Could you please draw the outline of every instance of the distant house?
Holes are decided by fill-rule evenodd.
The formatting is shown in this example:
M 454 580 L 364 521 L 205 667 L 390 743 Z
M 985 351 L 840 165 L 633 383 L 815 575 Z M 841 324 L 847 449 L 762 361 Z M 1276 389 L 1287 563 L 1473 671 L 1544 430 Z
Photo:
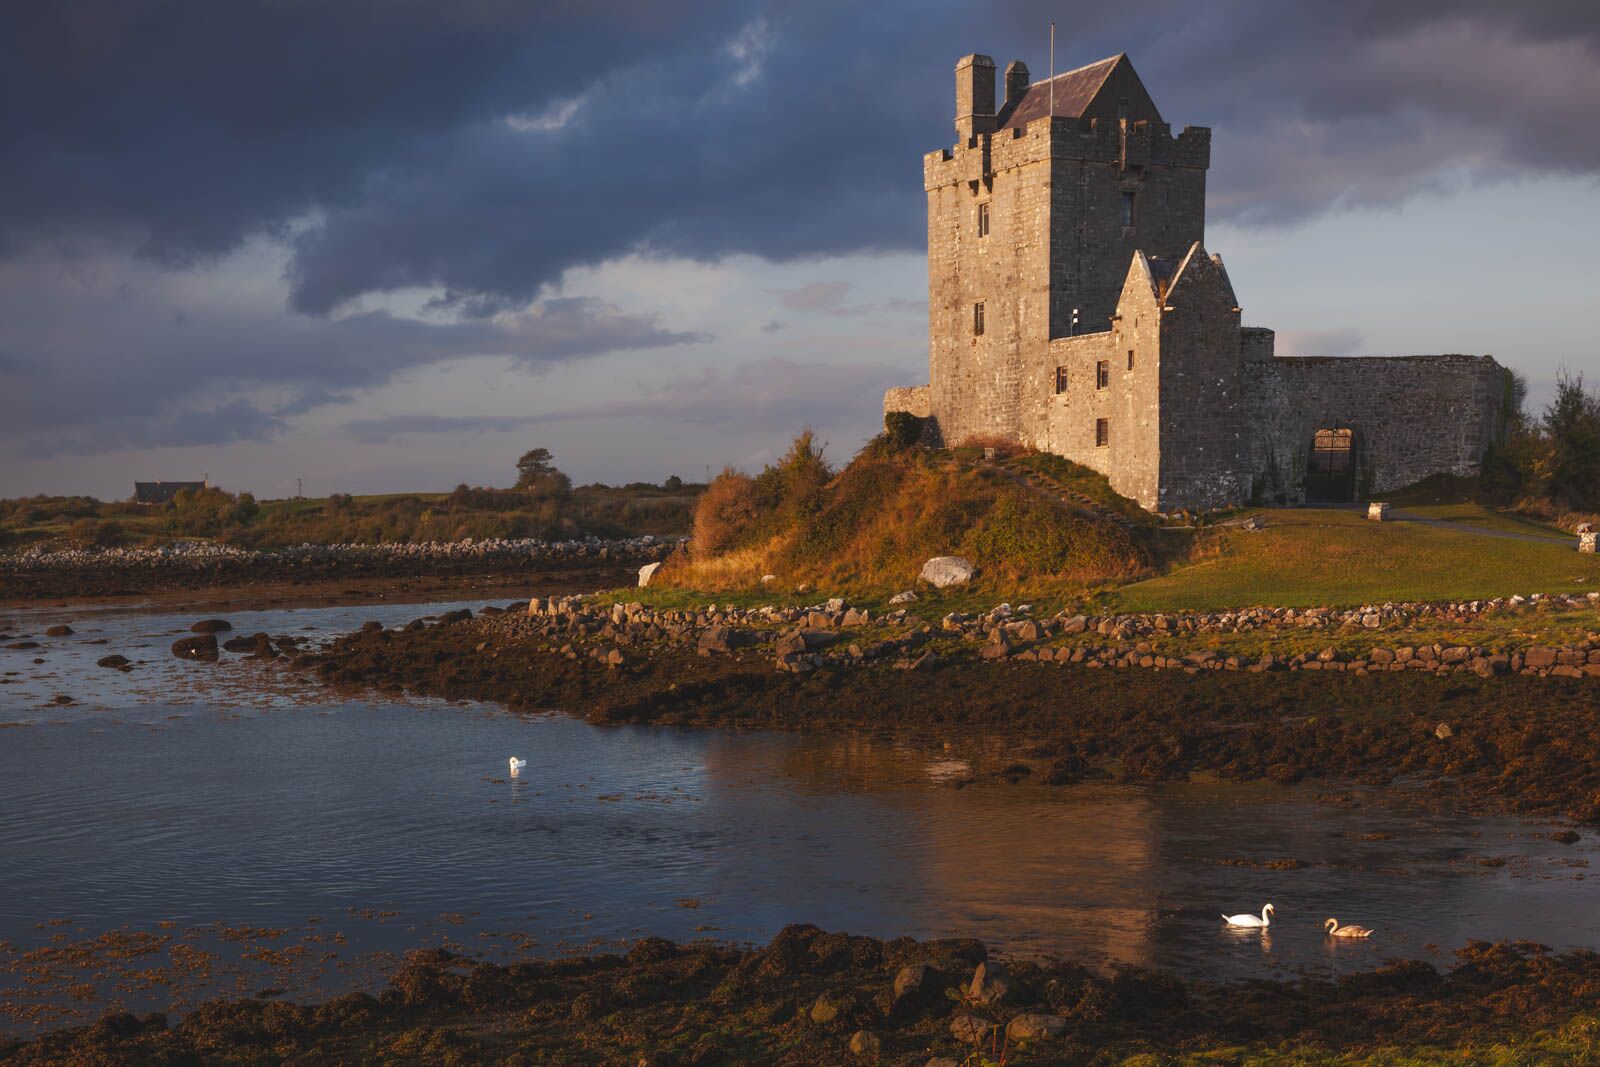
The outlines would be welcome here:
M 135 481 L 134 502 L 141 504 L 160 504 L 172 501 L 178 493 L 185 490 L 198 491 L 209 487 L 209 481 L 165 481 L 141 482 Z

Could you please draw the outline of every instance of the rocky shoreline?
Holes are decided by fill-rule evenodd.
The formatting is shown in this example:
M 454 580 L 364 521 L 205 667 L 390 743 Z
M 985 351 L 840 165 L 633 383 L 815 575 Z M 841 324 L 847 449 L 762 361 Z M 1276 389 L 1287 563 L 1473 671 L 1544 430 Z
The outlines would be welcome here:
M 60 549 L 37 548 L 0 556 L 0 600 L 126 596 L 165 591 L 278 582 L 300 584 L 337 580 L 527 574 L 565 568 L 634 564 L 666 558 L 678 541 L 647 536 L 641 538 L 550 542 L 533 539 L 401 544 L 356 544 L 306 545 L 274 550 L 254 550 L 208 542 L 189 542 L 152 548 Z
M 670 611 L 559 597 L 448 615 L 387 630 L 376 624 L 295 660 L 334 685 L 497 702 L 516 710 L 562 709 L 601 722 L 893 733 L 958 748 L 979 740 L 1002 743 L 1013 755 L 1002 774 L 1064 786 L 1094 778 L 1160 782 L 1208 774 L 1235 781 L 1349 780 L 1453 794 L 1470 807 L 1600 822 L 1600 686 L 1530 664 L 1526 649 L 1517 674 L 1482 673 L 1447 648 L 1411 658 L 1431 668 L 1378 671 L 1371 655 L 1337 672 L 1305 670 L 1317 656 L 1278 669 L 1233 665 L 1209 653 L 1176 669 L 1120 670 L 1157 657 L 1129 648 L 1106 664 L 1089 651 L 1041 654 L 1071 620 L 1033 620 L 1019 609 L 933 625 L 900 608 L 885 618 L 836 604 L 814 611 Z
M 1165 1063 L 1172 1056 L 1224 1055 L 1218 1062 L 1387 1063 L 1412 1050 L 1445 1056 L 1490 1042 L 1511 1045 L 1527 1058 L 1494 1062 L 1572 1062 L 1594 1049 L 1594 1013 L 1600 1006 L 1600 956 L 1585 952 L 1555 955 L 1534 945 L 1469 943 L 1443 971 L 1424 961 L 1398 962 L 1333 979 L 1185 982 L 1168 973 L 1128 967 L 1101 975 L 1066 961 L 997 960 L 976 940 L 879 940 L 790 925 L 760 949 L 645 938 L 624 953 L 494 965 L 436 950 L 414 952 L 377 997 L 357 991 L 316 1006 L 261 999 L 216 1000 L 199 1006 L 174 1025 L 160 1014 L 111 1013 L 92 1026 L 58 1031 L 25 1043 L 0 1044 L 0 1063 L 299 1063 L 603 1063 L 645 1067 L 754 1063 L 807 1067 L 823 1063 L 953 1067 L 977 1053 L 1009 1064 Z

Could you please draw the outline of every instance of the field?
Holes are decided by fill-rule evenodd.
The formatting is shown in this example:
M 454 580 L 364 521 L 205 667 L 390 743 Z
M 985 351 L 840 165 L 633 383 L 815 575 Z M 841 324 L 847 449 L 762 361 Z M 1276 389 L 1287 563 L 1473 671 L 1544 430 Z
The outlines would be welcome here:
M 1386 601 L 1428 601 L 1484 599 L 1537 592 L 1573 592 L 1600 589 L 1600 557 L 1577 554 L 1573 536 L 1471 503 L 1417 507 L 1403 513 L 1432 521 L 1371 522 L 1354 510 L 1304 508 L 1255 512 L 1266 522 L 1265 530 L 1215 529 L 1198 534 L 1186 560 L 1174 561 L 1164 574 L 1103 592 L 1095 601 L 1107 609 L 1135 612 L 1178 610 L 1207 611 L 1258 605 L 1293 606 L 1347 606 Z

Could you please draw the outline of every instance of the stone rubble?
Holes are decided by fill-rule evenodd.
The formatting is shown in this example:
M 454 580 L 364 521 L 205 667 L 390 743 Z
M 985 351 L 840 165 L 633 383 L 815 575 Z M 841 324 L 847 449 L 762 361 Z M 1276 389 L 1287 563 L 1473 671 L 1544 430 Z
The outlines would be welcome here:
M 1187 671 L 1334 671 L 1361 674 L 1407 671 L 1472 673 L 1484 678 L 1514 674 L 1572 678 L 1600 678 L 1600 615 L 1587 639 L 1560 646 L 1406 645 L 1404 629 L 1419 623 L 1460 624 L 1501 613 L 1536 614 L 1557 611 L 1597 611 L 1600 593 L 1520 596 L 1454 603 L 1382 603 L 1349 608 L 1253 608 L 1232 612 L 1087 615 L 1063 610 L 1048 618 L 1034 618 L 1031 605 L 1001 604 L 982 614 L 948 612 L 933 625 L 902 606 L 881 615 L 834 598 L 816 606 L 743 608 L 710 604 L 701 609 L 654 609 L 637 602 L 608 603 L 596 596 L 535 597 L 528 602 L 527 617 L 551 642 L 550 649 L 578 659 L 573 639 L 593 646 L 585 654 L 605 662 L 613 649 L 657 642 L 686 644 L 703 656 L 753 653 L 770 658 L 776 670 L 805 673 L 820 667 L 883 664 L 913 671 L 939 662 L 939 652 L 923 646 L 938 639 L 961 641 L 982 659 L 1079 664 L 1087 668 L 1143 668 Z M 1156 649 L 1154 642 L 1207 635 L 1252 633 L 1304 635 L 1308 649 L 1294 654 L 1266 652 L 1254 657 L 1206 649 L 1180 653 Z M 1332 640 L 1364 635 L 1373 643 L 1362 652 L 1337 648 Z

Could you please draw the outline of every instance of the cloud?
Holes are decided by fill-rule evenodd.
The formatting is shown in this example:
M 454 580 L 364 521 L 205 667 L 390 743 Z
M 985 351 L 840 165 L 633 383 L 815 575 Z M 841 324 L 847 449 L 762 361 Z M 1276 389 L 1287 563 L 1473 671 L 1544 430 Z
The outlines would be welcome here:
M 817 311 L 834 309 L 840 306 L 852 287 L 851 283 L 842 281 L 817 281 L 793 288 L 782 288 L 769 290 L 784 308 L 794 311 Z
M 813 424 L 844 424 L 858 422 L 880 410 L 884 390 L 903 381 L 906 372 L 898 367 L 837 365 L 770 359 L 740 365 L 730 369 L 709 369 L 675 378 L 658 387 L 644 389 L 637 398 L 524 415 L 444 416 L 414 413 L 350 420 L 342 429 L 362 443 L 384 443 L 403 436 L 503 432 L 549 423 L 657 419 L 741 431 Z
M 696 345 L 710 339 L 703 333 L 670 329 L 654 313 L 629 313 L 593 297 L 556 297 L 492 318 L 418 318 L 374 309 L 327 320 L 284 314 L 277 308 L 241 305 L 236 294 L 192 292 L 193 276 L 168 276 L 169 289 L 134 296 L 114 278 L 129 265 L 112 261 L 71 260 L 86 284 L 65 290 L 52 281 L 68 264 L 40 256 L 35 261 L 0 272 L 0 319 L 15 350 L 0 352 L 0 379 L 26 375 L 25 389 L 0 390 L 0 448 L 34 457 L 136 447 L 207 445 L 236 440 L 270 440 L 283 432 L 289 419 L 325 405 L 345 403 L 414 369 L 475 357 L 501 357 L 522 373 L 540 373 L 551 367 L 611 353 Z M 187 313 L 175 317 L 170 306 L 181 295 L 192 303 Z
M 10 5 L 0 17 L 0 98 L 31 101 L 0 121 L 0 249 L 74 236 L 122 234 L 158 262 L 187 265 L 264 233 L 290 240 L 293 306 L 320 315 L 367 294 L 415 288 L 442 291 L 459 311 L 485 316 L 524 306 L 573 268 L 636 252 L 712 259 L 743 252 L 774 259 L 918 248 L 925 236 L 916 164 L 923 152 L 950 143 L 950 68 L 958 54 L 977 49 L 1045 71 L 1041 31 L 1051 9 L 1043 0 L 1013 0 L 981 9 L 893 0 L 868 18 L 841 0 L 797 6 L 724 0 L 526 4 L 481 0 L 449 5 L 176 0 L 156 8 L 104 0 L 67 0 L 51 5 Z M 1510 5 L 1490 0 L 1428 0 L 1307 5 L 1231 0 L 1200 6 L 1157 0 L 1135 9 L 1104 0 L 1084 5 L 1060 67 L 1129 49 L 1169 120 L 1215 127 L 1214 217 L 1277 224 L 1347 204 L 1390 205 L 1447 180 L 1492 180 L 1528 173 L 1596 174 L 1600 139 L 1581 135 L 1600 90 L 1600 13 L 1589 0 Z

